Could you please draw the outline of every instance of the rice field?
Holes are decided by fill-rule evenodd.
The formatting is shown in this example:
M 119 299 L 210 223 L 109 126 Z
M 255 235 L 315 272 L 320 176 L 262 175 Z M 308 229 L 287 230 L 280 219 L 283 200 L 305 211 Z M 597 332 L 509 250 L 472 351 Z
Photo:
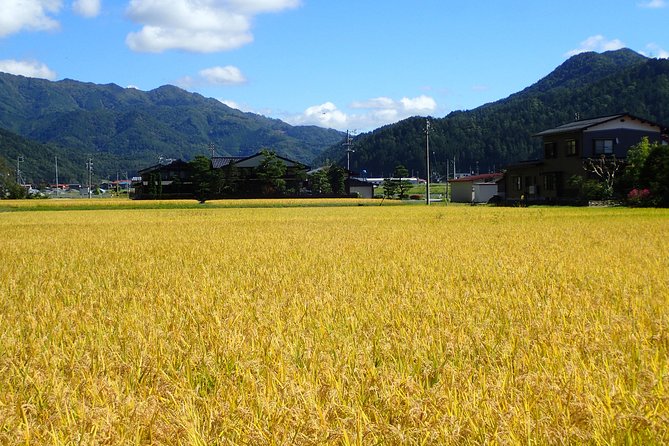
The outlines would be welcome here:
M 669 442 L 669 210 L 611 208 L 499 208 L 460 206 L 373 206 L 311 207 L 287 203 L 290 207 L 236 206 L 231 202 L 211 202 L 204 206 L 113 203 L 86 210 L 53 202 L 17 202 L 0 214 L 0 444 L 74 444 L 261 445 L 664 444 Z

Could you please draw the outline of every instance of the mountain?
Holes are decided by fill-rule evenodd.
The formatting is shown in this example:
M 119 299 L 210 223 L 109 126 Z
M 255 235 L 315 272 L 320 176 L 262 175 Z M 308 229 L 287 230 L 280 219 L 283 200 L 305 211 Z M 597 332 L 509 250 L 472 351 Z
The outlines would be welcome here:
M 625 112 L 669 126 L 669 60 L 649 59 L 628 49 L 599 53 L 588 52 L 571 57 L 547 76 L 527 88 L 504 99 L 467 111 L 457 111 L 439 119 L 431 119 L 430 144 L 432 171 L 445 176 L 447 163 L 455 158 L 458 172 L 477 170 L 484 172 L 501 169 L 504 165 L 526 159 L 539 158 L 541 151 L 540 140 L 532 135 L 549 128 L 572 121 L 577 116 L 585 118 Z M 425 176 L 425 118 L 414 117 L 359 136 L 354 141 L 356 153 L 351 156 L 351 169 L 357 171 L 366 170 L 369 176 L 388 176 L 397 164 L 402 164 L 420 175 Z M 316 160 L 316 164 L 326 159 L 336 160 L 345 165 L 345 153 L 338 143 L 322 153 Z
M 53 144 L 45 144 L 29 140 L 1 128 L 0 131 L 0 174 L 5 174 L 12 180 L 16 180 L 17 160 L 22 160 L 19 164 L 23 179 L 26 183 L 37 184 L 41 182 L 55 183 L 55 168 L 57 159 L 59 174 L 59 183 L 72 183 L 83 182 L 86 175 L 86 158 L 84 154 L 74 153 Z M 94 166 L 98 164 L 96 159 Z
M 156 163 L 159 157 L 190 159 L 199 154 L 207 154 L 212 143 L 218 155 L 242 155 L 255 153 L 262 148 L 268 148 L 282 155 L 308 164 L 324 149 L 342 140 L 343 134 L 339 131 L 306 126 L 291 126 L 281 121 L 233 109 L 218 101 L 171 86 L 165 86 L 146 92 L 113 84 L 101 85 L 80 82 L 68 79 L 56 82 L 0 73 L 0 127 L 28 139 L 49 144 L 52 148 L 59 147 L 74 163 L 92 156 L 98 164 L 93 168 L 98 177 L 115 177 L 117 172 L 134 171 Z M 37 164 L 50 164 L 55 155 L 51 154 L 46 158 L 38 158 L 30 153 L 24 153 L 26 159 L 31 159 Z M 0 156 L 11 158 L 8 153 L 0 152 Z

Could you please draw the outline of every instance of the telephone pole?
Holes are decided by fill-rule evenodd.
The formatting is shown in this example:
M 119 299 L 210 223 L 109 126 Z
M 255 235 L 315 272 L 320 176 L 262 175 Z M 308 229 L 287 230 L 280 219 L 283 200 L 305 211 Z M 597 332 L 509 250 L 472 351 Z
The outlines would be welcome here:
M 426 131 L 425 129 L 426 137 L 426 205 L 430 206 L 430 160 L 429 143 L 430 123 L 429 119 L 426 119 Z
M 356 151 L 352 149 L 353 144 L 352 142 L 352 138 L 350 135 L 349 131 L 347 129 L 346 142 L 342 145 L 346 148 L 347 160 L 347 171 L 351 172 L 350 171 L 350 154 L 355 152 Z
M 55 172 L 56 190 L 56 196 L 58 199 L 59 195 L 59 184 L 58 167 L 58 163 L 57 156 L 55 156 Z
M 88 162 L 86 164 L 88 172 L 88 199 L 92 198 L 92 169 L 93 167 L 92 158 L 89 158 Z
M 22 177 L 22 173 L 20 167 L 20 163 L 25 161 L 23 155 L 19 155 L 18 154 L 17 159 L 16 181 L 19 185 L 23 185 L 24 181 Z

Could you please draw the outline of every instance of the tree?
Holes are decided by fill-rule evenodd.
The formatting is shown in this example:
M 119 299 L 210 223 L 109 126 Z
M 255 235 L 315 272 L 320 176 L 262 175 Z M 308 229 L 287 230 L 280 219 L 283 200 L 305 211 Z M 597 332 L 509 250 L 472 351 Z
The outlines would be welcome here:
M 214 175 L 213 173 L 210 159 L 205 156 L 199 155 L 189 162 L 192 172 L 193 192 L 195 197 L 200 203 L 204 203 L 207 199 L 211 198 L 214 182 Z
M 613 188 L 616 178 L 617 173 L 621 170 L 625 163 L 617 159 L 615 156 L 609 157 L 603 155 L 597 159 L 589 158 L 585 160 L 583 166 L 586 171 L 594 174 L 602 181 L 604 188 L 606 199 L 610 199 L 613 195 Z
M 625 171 L 625 182 L 628 189 L 640 187 L 641 174 L 647 159 L 651 152 L 660 143 L 655 143 L 651 144 L 647 136 L 644 136 L 639 143 L 633 146 L 628 150 L 627 157 L 627 161 Z
M 328 172 L 328 178 L 331 188 L 331 192 L 338 195 L 344 195 L 346 192 L 346 173 L 345 169 L 340 166 L 334 164 L 329 167 Z
M 264 149 L 260 152 L 263 156 L 263 160 L 256 169 L 256 174 L 261 183 L 261 192 L 265 195 L 272 195 L 283 194 L 286 187 L 286 182 L 284 178 L 286 171 L 286 166 L 282 160 L 273 152 Z
M 650 191 L 650 204 L 662 207 L 669 207 L 669 145 L 656 145 L 650 152 L 642 169 L 640 182 L 642 186 L 648 187 Z
M 385 178 L 382 184 L 383 190 L 383 194 L 384 198 L 392 198 L 397 194 L 398 190 L 398 185 L 397 181 L 396 181 L 391 178 Z
M 400 164 L 395 167 L 393 174 L 394 179 L 397 183 L 397 191 L 400 199 L 405 198 L 409 189 L 410 189 L 412 185 L 409 181 L 405 180 L 409 175 L 408 169 L 407 169 L 402 165 Z
M 324 169 L 320 169 L 309 175 L 309 187 L 312 193 L 317 194 L 328 194 L 332 193 L 332 189 L 329 180 L 327 171 Z

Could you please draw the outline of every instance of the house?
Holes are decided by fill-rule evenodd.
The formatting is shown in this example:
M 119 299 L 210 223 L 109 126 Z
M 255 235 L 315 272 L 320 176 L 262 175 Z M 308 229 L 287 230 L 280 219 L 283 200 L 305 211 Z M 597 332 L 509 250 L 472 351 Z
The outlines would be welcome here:
M 221 170 L 221 176 L 230 183 L 230 187 L 234 190 L 233 195 L 250 197 L 255 196 L 282 195 L 280 194 L 298 195 L 306 179 L 306 173 L 310 168 L 299 162 L 265 151 L 261 151 L 253 155 L 245 157 L 212 157 L 212 170 Z M 269 155 L 273 158 L 270 162 L 275 161 L 282 165 L 283 173 L 279 179 L 283 184 L 283 191 L 267 183 L 260 172 Z
M 189 198 L 193 198 L 193 185 L 191 177 L 192 171 L 190 164 L 182 160 L 178 159 L 165 163 L 159 163 L 139 171 L 140 181 L 133 181 L 134 191 L 133 199 L 154 199 L 161 198 L 168 199 Z
M 624 160 L 630 147 L 635 146 L 645 135 L 651 143 L 661 141 L 667 129 L 660 125 L 626 113 L 590 119 L 579 120 L 540 132 L 533 136 L 542 138 L 543 155 L 541 159 L 521 162 L 508 166 L 504 179 L 507 202 L 525 201 L 530 202 L 563 203 L 572 203 L 578 201 L 578 190 L 569 185 L 573 176 L 588 177 L 583 163 L 588 159 L 598 159 L 602 157 Z
M 455 179 L 449 180 L 451 191 L 451 201 L 462 203 L 486 203 L 494 196 L 499 195 L 498 182 L 503 179 L 503 173 L 489 173 L 479 175 L 465 176 Z
M 212 192 L 215 197 L 251 197 L 284 195 L 289 194 L 293 195 L 298 193 L 303 184 L 307 167 L 301 163 L 277 155 L 271 154 L 274 161 L 283 165 L 283 174 L 274 180 L 282 182 L 283 190 L 271 188 L 267 180 L 260 172 L 264 162 L 271 152 L 262 151 L 253 155 L 245 157 L 215 157 L 211 158 L 210 168 L 213 175 L 219 182 L 220 189 Z M 180 198 L 189 199 L 195 196 L 195 185 L 193 179 L 193 166 L 189 163 L 178 159 L 152 166 L 139 171 L 142 180 L 134 183 L 134 199 L 171 199 Z

